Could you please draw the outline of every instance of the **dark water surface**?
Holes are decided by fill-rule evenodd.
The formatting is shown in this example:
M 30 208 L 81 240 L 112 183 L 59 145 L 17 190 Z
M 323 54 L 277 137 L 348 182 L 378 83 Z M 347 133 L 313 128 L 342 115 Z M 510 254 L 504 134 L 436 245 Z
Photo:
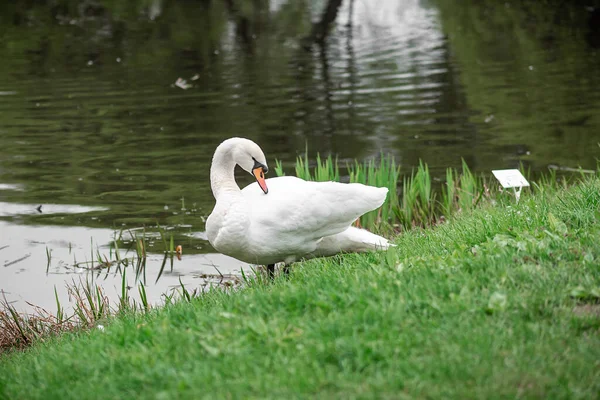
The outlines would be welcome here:
M 136 235 L 144 225 L 150 236 L 147 284 L 153 300 L 180 280 L 197 288 L 205 274 L 237 272 L 244 264 L 214 253 L 203 237 L 204 221 L 214 204 L 208 181 L 210 157 L 220 141 L 232 136 L 244 136 L 259 142 L 272 166 L 277 158 L 291 171 L 294 160 L 307 146 L 312 157 L 317 152 L 336 155 L 342 160 L 376 158 L 381 152 L 393 154 L 406 174 L 422 158 L 441 179 L 445 167 L 459 166 L 462 158 L 477 172 L 516 167 L 521 163 L 539 173 L 550 166 L 595 168 L 600 152 L 600 24 L 597 4 L 576 2 L 569 6 L 520 8 L 503 2 L 443 2 L 407 0 L 344 0 L 322 44 L 313 39 L 327 1 L 190 2 L 173 0 L 80 2 L 64 0 L 48 5 L 0 5 L 0 287 L 11 301 L 26 300 L 49 307 L 54 298 L 53 285 L 61 292 L 65 280 L 91 275 L 72 264 L 92 258 L 92 251 L 108 255 L 115 232 Z M 160 224 L 184 247 L 184 256 L 154 284 L 162 260 L 163 242 L 153 228 Z M 94 273 L 110 287 L 119 288 L 120 275 Z M 250 183 L 250 177 L 239 174 L 241 184 Z M 174 84 L 180 78 L 185 80 L 184 89 Z M 47 250 L 52 254 L 47 274 Z M 135 287 L 133 275 L 127 282 Z M 133 245 L 125 239 L 121 246 Z

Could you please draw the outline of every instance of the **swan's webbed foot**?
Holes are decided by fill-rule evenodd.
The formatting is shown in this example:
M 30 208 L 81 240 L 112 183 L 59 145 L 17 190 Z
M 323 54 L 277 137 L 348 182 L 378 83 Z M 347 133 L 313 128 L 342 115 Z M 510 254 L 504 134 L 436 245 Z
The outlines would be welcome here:
M 266 266 L 267 271 L 267 275 L 270 279 L 274 279 L 275 275 L 275 264 L 270 264 Z M 289 277 L 290 271 L 290 265 L 285 263 L 282 267 L 282 272 L 285 277 Z

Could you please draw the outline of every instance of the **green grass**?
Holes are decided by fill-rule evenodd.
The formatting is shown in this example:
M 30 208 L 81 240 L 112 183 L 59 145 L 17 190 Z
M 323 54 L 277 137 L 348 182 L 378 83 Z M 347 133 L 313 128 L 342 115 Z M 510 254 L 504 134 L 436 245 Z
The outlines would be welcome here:
M 597 398 L 600 391 L 600 181 L 595 177 L 567 190 L 549 188 L 533 196 L 525 193 L 518 205 L 483 206 L 476 211 L 463 213 L 433 229 L 409 231 L 396 239 L 397 247 L 387 252 L 341 256 L 296 264 L 289 279 L 279 277 L 272 283 L 251 280 L 246 289 L 228 294 L 216 291 L 144 313 L 126 314 L 107 323 L 104 330 L 68 334 L 0 358 L 0 398 L 280 398 L 287 397 L 390 398 Z

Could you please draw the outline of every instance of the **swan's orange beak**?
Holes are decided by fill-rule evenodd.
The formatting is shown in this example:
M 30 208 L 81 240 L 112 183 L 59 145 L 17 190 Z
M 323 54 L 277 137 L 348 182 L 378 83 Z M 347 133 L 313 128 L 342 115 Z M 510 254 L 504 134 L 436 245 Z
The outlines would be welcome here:
M 263 167 L 258 167 L 253 169 L 253 174 L 256 179 L 256 180 L 260 187 L 266 195 L 268 193 L 268 189 L 266 184 L 264 172 Z

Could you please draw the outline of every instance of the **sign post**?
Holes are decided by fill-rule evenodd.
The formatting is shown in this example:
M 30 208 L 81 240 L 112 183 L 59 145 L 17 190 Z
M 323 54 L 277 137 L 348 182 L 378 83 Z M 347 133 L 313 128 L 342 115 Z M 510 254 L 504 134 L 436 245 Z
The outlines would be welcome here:
M 507 189 L 512 188 L 514 192 L 517 204 L 519 202 L 521 191 L 523 187 L 528 187 L 531 185 L 529 183 L 519 170 L 515 169 L 508 169 L 504 170 L 493 170 L 492 172 L 495 177 L 499 181 L 503 188 Z

